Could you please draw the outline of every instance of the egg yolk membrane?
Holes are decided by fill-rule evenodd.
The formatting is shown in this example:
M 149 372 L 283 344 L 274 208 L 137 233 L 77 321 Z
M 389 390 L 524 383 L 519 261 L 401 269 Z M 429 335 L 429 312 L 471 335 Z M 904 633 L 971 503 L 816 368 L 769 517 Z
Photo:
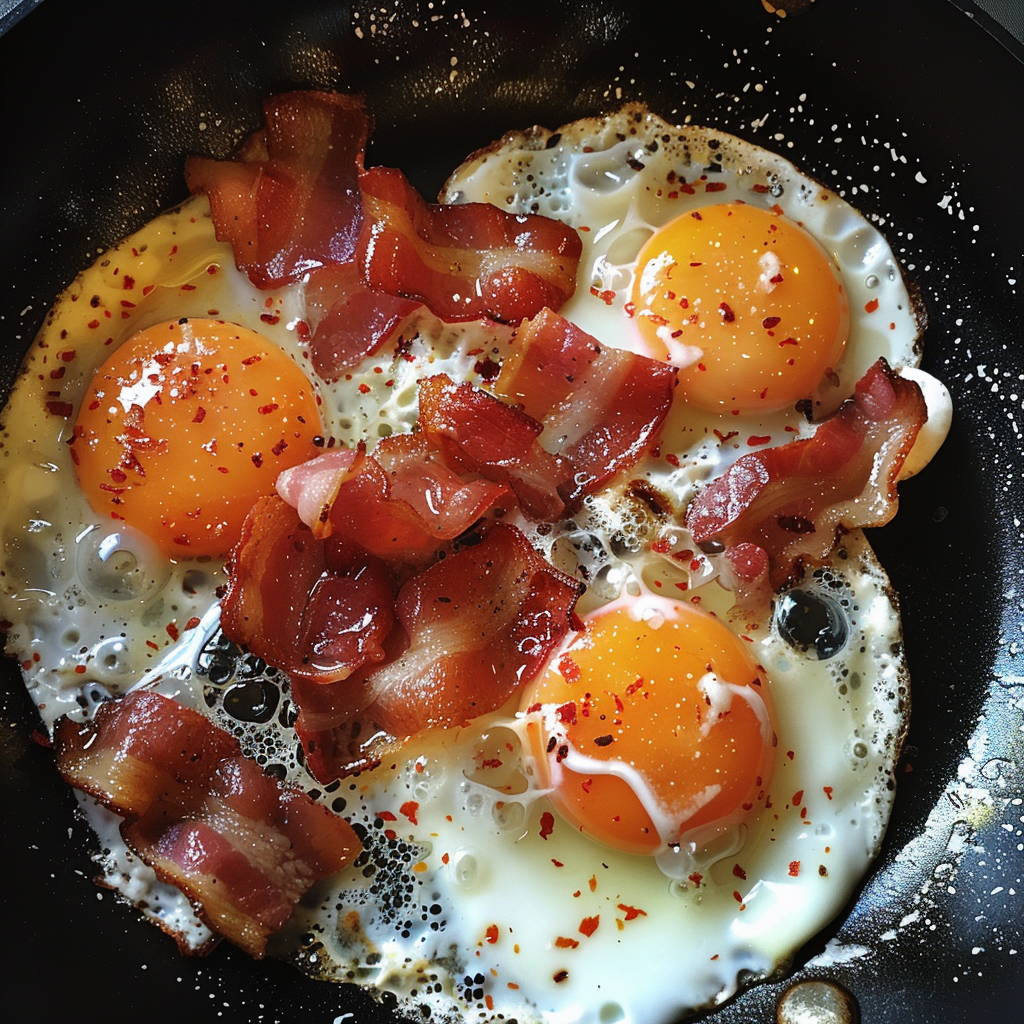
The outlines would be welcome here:
M 632 309 L 643 345 L 652 357 L 666 359 L 679 367 L 680 397 L 708 412 L 772 412 L 809 397 L 841 357 L 849 330 L 849 302 L 832 258 L 810 234 L 786 215 L 739 202 L 706 206 L 679 216 L 651 235 L 638 256 L 631 297 Z
M 693 605 L 659 599 L 648 609 L 617 603 L 598 611 L 526 695 L 523 708 L 536 716 L 528 724 L 529 746 L 553 805 L 582 833 L 627 853 L 656 854 L 682 845 L 693 851 L 706 848 L 763 805 L 774 762 L 775 714 L 765 677 L 741 639 L 716 617 Z
M 169 557 L 226 556 L 240 535 L 244 518 L 258 497 L 273 493 L 277 473 L 319 453 L 313 439 L 322 431 L 316 396 L 304 372 L 277 346 L 252 330 L 219 320 L 189 319 L 152 326 L 132 336 L 99 368 L 85 396 L 76 421 L 72 452 L 80 485 L 94 510 L 125 522 L 149 536 Z

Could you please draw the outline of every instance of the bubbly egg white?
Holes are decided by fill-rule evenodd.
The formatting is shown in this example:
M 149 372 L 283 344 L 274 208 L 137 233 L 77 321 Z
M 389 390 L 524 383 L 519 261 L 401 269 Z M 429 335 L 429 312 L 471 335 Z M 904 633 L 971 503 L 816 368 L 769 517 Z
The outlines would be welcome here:
M 727 843 L 686 853 L 685 870 L 600 846 L 553 818 L 524 743 L 524 720 L 511 707 L 461 728 L 415 738 L 393 763 L 322 788 L 306 775 L 292 730 L 287 679 L 219 641 L 216 588 L 225 582 L 222 564 L 209 560 L 166 561 L 142 535 L 95 514 L 78 491 L 67 443 L 77 406 L 93 372 L 114 347 L 140 328 L 185 316 L 220 317 L 258 330 L 309 368 L 298 324 L 306 315 L 302 284 L 263 293 L 235 271 L 230 248 L 216 241 L 205 198 L 197 198 L 156 220 L 83 273 L 59 301 L 38 337 L 4 415 L 0 459 L 0 521 L 3 531 L 0 612 L 11 624 L 7 639 L 45 723 L 136 686 L 151 686 L 207 714 L 274 775 L 297 782 L 357 827 L 366 848 L 355 863 L 314 890 L 270 949 L 316 975 L 394 992 L 408 1015 L 457 1020 L 508 1016 L 551 1024 L 654 1024 L 725 999 L 744 981 L 770 975 L 844 906 L 877 850 L 891 808 L 893 769 L 905 728 L 908 696 L 898 614 L 888 583 L 861 532 L 850 533 L 828 567 L 806 584 L 840 608 L 850 632 L 837 655 L 823 661 L 788 644 L 768 608 L 753 621 L 737 616 L 714 557 L 697 552 L 676 519 L 699 482 L 721 472 L 746 450 L 807 433 L 806 419 L 793 411 L 736 419 L 672 408 L 659 449 L 616 486 L 589 498 L 574 520 L 549 528 L 519 523 L 552 562 L 587 582 L 581 613 L 627 597 L 641 614 L 655 595 L 695 600 L 734 625 L 767 673 L 778 718 L 775 772 L 767 810 Z M 713 197 L 778 205 L 804 224 L 838 260 L 854 311 L 850 342 L 822 408 L 834 408 L 879 354 L 901 369 L 918 362 L 917 320 L 894 258 L 880 234 L 848 205 L 773 155 L 714 131 L 673 128 L 629 109 L 612 118 L 562 129 L 557 142 L 542 133 L 512 136 L 458 170 L 445 189 L 448 200 L 485 200 L 516 212 L 543 212 L 580 228 L 585 246 L 579 289 L 562 312 L 608 345 L 632 345 L 625 307 L 635 254 L 654 228 L 709 196 L 669 196 L 662 185 L 670 168 L 690 181 L 705 172 L 726 186 Z M 510 332 L 479 324 L 448 326 L 426 316 L 333 385 L 317 381 L 326 435 L 349 445 L 412 429 L 417 419 L 416 380 L 437 372 L 483 384 L 488 360 L 501 360 Z M 119 843 L 113 816 L 85 801 L 104 848 L 103 865 L 110 883 L 198 948 L 211 936 L 177 891 L 163 885 Z M 265 687 L 271 711 L 257 722 L 233 716 L 227 694 L 241 684 Z

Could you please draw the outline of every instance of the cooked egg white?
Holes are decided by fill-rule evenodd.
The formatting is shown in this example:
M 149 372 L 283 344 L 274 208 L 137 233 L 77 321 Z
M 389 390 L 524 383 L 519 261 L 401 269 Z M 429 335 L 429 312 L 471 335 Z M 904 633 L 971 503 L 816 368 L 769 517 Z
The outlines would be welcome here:
M 519 523 L 553 563 L 587 581 L 581 614 L 616 603 L 641 621 L 655 622 L 669 600 L 693 602 L 732 625 L 765 673 L 775 710 L 771 781 L 758 813 L 722 831 L 651 857 L 623 853 L 590 839 L 551 811 L 550 782 L 528 738 L 536 713 L 511 705 L 464 728 L 419 736 L 390 764 L 322 788 L 307 777 L 290 726 L 287 679 L 221 641 L 216 591 L 226 578 L 218 559 L 169 558 L 138 531 L 94 512 L 77 486 L 69 441 L 78 407 L 96 369 L 130 335 L 153 324 L 193 317 L 229 320 L 264 334 L 310 373 L 299 324 L 306 316 L 302 283 L 263 293 L 234 269 L 230 248 L 216 241 L 205 198 L 197 198 L 156 220 L 83 273 L 59 300 L 35 343 L 3 418 L 0 452 L 0 521 L 3 531 L 1 613 L 11 624 L 7 640 L 45 723 L 136 686 L 154 687 L 207 714 L 275 775 L 296 781 L 357 826 L 366 844 L 361 858 L 306 899 L 270 949 L 315 975 L 395 993 L 408 1016 L 474 1020 L 502 1016 L 550 1024 L 655 1024 L 727 999 L 742 982 L 771 975 L 844 906 L 878 850 L 891 807 L 893 770 L 906 726 L 908 692 L 897 607 L 884 574 L 861 532 L 849 534 L 830 562 L 774 607 L 738 615 L 715 557 L 695 550 L 677 519 L 698 486 L 753 448 L 802 436 L 811 429 L 802 410 L 707 412 L 676 402 L 657 450 L 616 486 L 589 498 L 578 516 L 549 530 Z M 837 406 L 878 355 L 910 373 L 919 358 L 917 319 L 894 257 L 879 232 L 844 202 L 772 154 L 712 130 L 676 128 L 629 108 L 615 116 L 562 128 L 557 140 L 543 134 L 511 135 L 455 172 L 444 197 L 559 217 L 581 230 L 585 248 L 577 294 L 561 312 L 607 344 L 644 349 L 628 307 L 641 248 L 671 219 L 709 202 L 744 200 L 797 219 L 829 255 L 848 298 L 851 332 L 827 388 L 816 396 L 816 416 Z M 324 433 L 349 445 L 412 429 L 416 421 L 416 380 L 438 371 L 479 384 L 481 352 L 500 360 L 510 333 L 474 324 L 447 326 L 425 316 L 405 331 L 401 356 L 391 343 L 333 385 L 315 379 Z M 84 801 L 102 842 L 107 879 L 198 948 L 211 936 L 185 902 L 123 848 L 109 814 Z M 820 649 L 794 638 L 787 608 L 809 601 L 834 623 Z M 927 380 L 938 422 L 949 398 Z M 679 189 L 704 175 L 722 188 Z

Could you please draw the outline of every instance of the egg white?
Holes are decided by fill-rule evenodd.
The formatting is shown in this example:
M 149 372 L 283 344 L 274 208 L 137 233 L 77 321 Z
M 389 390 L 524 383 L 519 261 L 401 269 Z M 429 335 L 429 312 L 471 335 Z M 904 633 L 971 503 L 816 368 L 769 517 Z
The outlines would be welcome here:
M 891 804 L 893 770 L 906 725 L 908 693 L 897 608 L 887 581 L 861 532 L 851 533 L 815 587 L 843 606 L 851 634 L 838 656 L 820 661 L 785 642 L 770 613 L 733 622 L 768 673 L 779 719 L 771 808 L 748 825 L 741 846 L 694 851 L 703 881 L 592 843 L 557 819 L 550 832 L 540 824 L 547 805 L 522 742 L 523 721 L 511 706 L 462 728 L 417 737 L 392 763 L 323 788 L 307 776 L 294 738 L 284 676 L 217 646 L 219 562 L 163 559 L 143 537 L 94 513 L 77 489 L 67 441 L 74 421 L 46 410 L 52 392 L 76 409 L 95 368 L 131 333 L 162 320 L 211 315 L 247 325 L 275 341 L 309 371 L 308 353 L 295 326 L 306 317 L 302 283 L 263 293 L 235 271 L 230 248 L 216 241 L 205 198 L 197 198 L 158 218 L 78 277 L 48 317 L 7 407 L 0 447 L 0 521 L 3 525 L 1 613 L 12 624 L 7 638 L 45 723 L 136 686 L 151 686 L 201 711 L 238 736 L 246 751 L 279 777 L 296 781 L 359 828 L 365 854 L 306 898 L 271 949 L 313 974 L 395 993 L 404 1014 L 456 1020 L 514 1016 L 521 1021 L 654 1024 L 725 999 L 744 981 L 769 976 L 843 907 L 878 849 Z M 821 397 L 822 409 L 834 407 L 879 354 L 898 368 L 917 365 L 918 323 L 895 260 L 880 234 L 848 205 L 774 155 L 711 130 L 674 128 L 631 108 L 612 118 L 565 127 L 554 145 L 543 132 L 511 136 L 458 169 L 445 190 L 448 200 L 487 200 L 514 212 L 543 212 L 585 229 L 579 291 L 562 312 L 608 345 L 631 345 L 624 305 L 636 252 L 658 224 L 708 197 L 669 199 L 660 186 L 670 168 L 691 180 L 705 166 L 727 187 L 714 198 L 776 203 L 803 223 L 837 258 L 855 314 L 837 389 Z M 717 561 L 698 553 L 685 563 L 650 552 L 651 541 L 668 536 L 678 550 L 688 545 L 684 530 L 622 482 L 588 500 L 578 516 L 549 530 L 519 523 L 555 564 L 587 580 L 582 612 L 628 596 L 640 604 L 651 594 L 693 598 L 726 619 L 735 618 L 731 593 L 716 583 Z M 392 343 L 334 384 L 318 381 L 326 433 L 348 444 L 410 430 L 416 422 L 416 379 L 437 371 L 479 384 L 482 354 L 500 360 L 510 332 L 479 324 L 447 326 L 426 315 L 406 330 L 401 357 Z M 670 413 L 660 448 L 631 473 L 680 513 L 700 482 L 724 470 L 757 434 L 777 443 L 809 430 L 795 411 L 744 418 L 736 438 L 718 439 L 738 426 L 679 406 Z M 102 842 L 107 880 L 198 948 L 211 938 L 199 918 L 122 846 L 109 814 L 84 800 Z M 280 702 L 267 722 L 239 722 L 223 699 L 230 685 L 256 678 L 281 691 Z M 590 293 L 589 284 L 615 294 L 610 304 Z M 876 313 L 857 313 L 877 297 Z M 582 920 L 600 919 L 587 935 Z

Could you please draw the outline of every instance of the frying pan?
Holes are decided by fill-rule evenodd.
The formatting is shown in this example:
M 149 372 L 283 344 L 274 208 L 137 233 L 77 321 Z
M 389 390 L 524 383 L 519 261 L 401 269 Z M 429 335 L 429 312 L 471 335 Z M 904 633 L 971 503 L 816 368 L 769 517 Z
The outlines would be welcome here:
M 854 994 L 864 1022 L 887 1024 L 1001 1020 L 1021 1013 L 1024 783 L 1024 546 L 1021 542 L 1024 409 L 1023 202 L 1024 49 L 1010 4 L 989 3 L 993 16 L 963 0 L 820 0 L 804 15 L 780 20 L 754 0 L 645 5 L 611 0 L 499 4 L 225 0 L 80 3 L 0 3 L 0 132 L 0 392 L 6 393 L 22 355 L 59 290 L 102 250 L 185 196 L 181 167 L 187 151 L 223 156 L 258 121 L 261 97 L 287 87 L 329 87 L 366 92 L 377 121 L 368 162 L 401 166 L 428 198 L 465 155 L 511 128 L 558 124 L 639 98 L 666 116 L 710 123 L 783 153 L 880 223 L 929 310 L 925 366 L 950 386 L 957 411 L 950 439 L 928 471 L 902 485 L 900 515 L 872 539 L 901 597 L 915 706 L 891 825 L 876 865 L 838 921 L 798 952 L 791 978 L 759 985 L 704 1018 L 718 1023 L 774 1021 L 776 1000 L 793 979 L 830 978 Z M 271 1022 L 390 1021 L 393 1013 L 357 991 L 309 981 L 284 963 L 252 961 L 225 944 L 206 959 L 181 959 L 172 942 L 92 883 L 91 839 L 45 748 L 31 741 L 37 721 L 12 664 L 4 663 L 2 740 L 5 1018 L 59 1022 L 122 1019 Z

